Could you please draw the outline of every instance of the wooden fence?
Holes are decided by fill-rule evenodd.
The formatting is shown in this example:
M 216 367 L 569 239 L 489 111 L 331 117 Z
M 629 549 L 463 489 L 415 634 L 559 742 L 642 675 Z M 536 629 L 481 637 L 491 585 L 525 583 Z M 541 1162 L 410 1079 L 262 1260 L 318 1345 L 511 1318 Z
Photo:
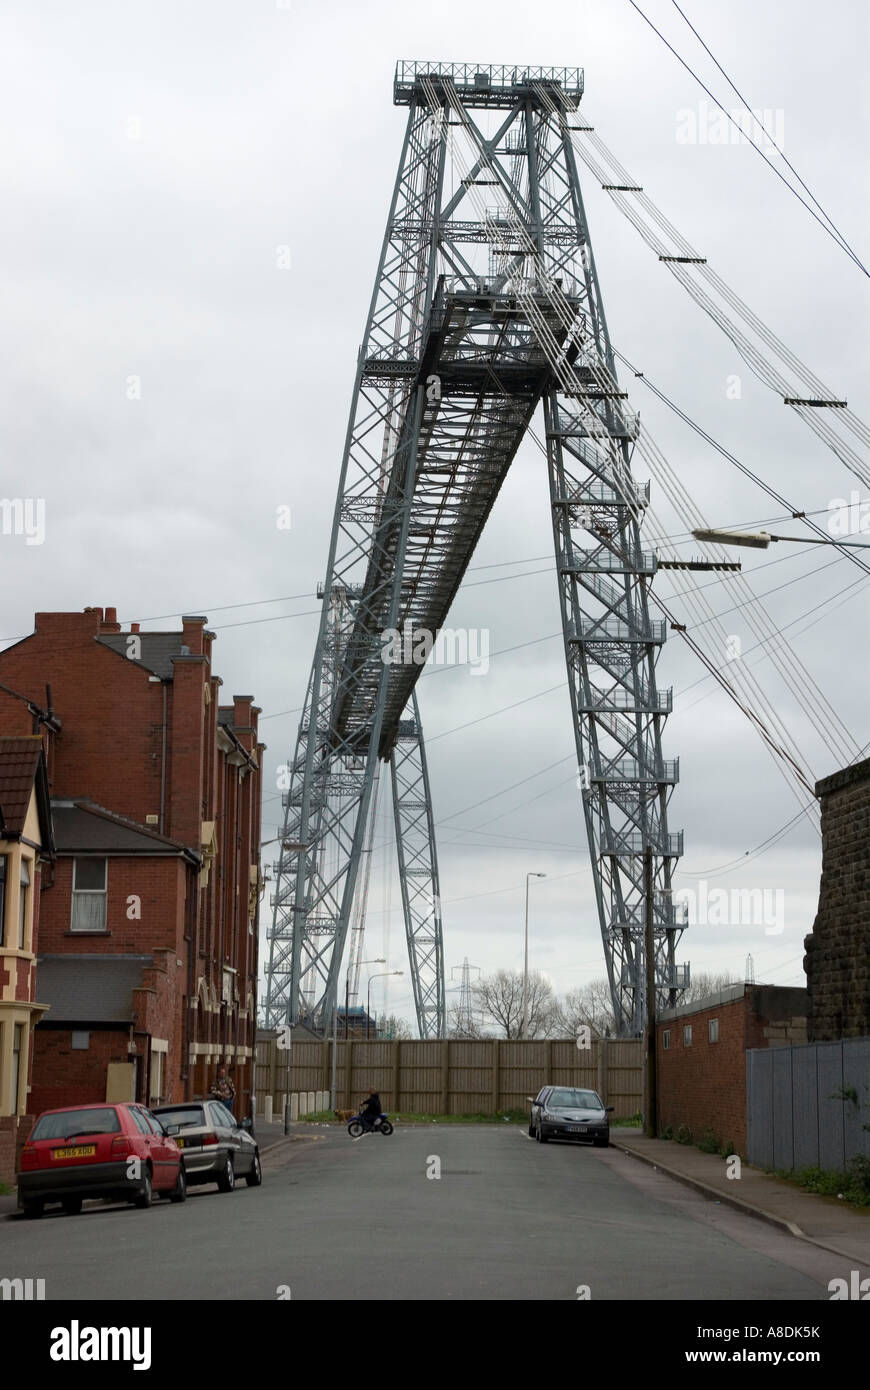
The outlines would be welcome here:
M 387 1113 L 488 1114 L 526 1106 L 528 1098 L 548 1083 L 596 1089 L 606 1104 L 614 1106 L 614 1118 L 627 1118 L 642 1109 L 642 1040 L 593 1040 L 589 1048 L 580 1050 L 575 1040 L 510 1041 L 506 1040 L 365 1041 L 353 1039 L 337 1043 L 336 1066 L 337 1106 L 354 1108 L 372 1086 L 377 1090 Z M 257 1112 L 263 1114 L 265 1098 L 271 1095 L 276 1115 L 281 1113 L 285 1093 L 330 1091 L 332 1083 L 332 1041 L 294 1041 L 289 1049 L 278 1048 L 276 1033 L 261 1030 L 257 1036 L 255 1078 Z

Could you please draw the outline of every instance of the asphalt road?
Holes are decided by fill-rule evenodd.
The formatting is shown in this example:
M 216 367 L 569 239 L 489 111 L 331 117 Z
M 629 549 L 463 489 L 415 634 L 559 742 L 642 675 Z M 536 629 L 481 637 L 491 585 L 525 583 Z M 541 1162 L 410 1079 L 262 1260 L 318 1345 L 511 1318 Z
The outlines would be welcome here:
M 159 1201 L 148 1211 L 89 1203 L 79 1217 L 49 1214 L 37 1222 L 10 1215 L 0 1219 L 0 1277 L 44 1278 L 46 1299 L 167 1299 L 576 1300 L 584 1285 L 592 1299 L 827 1300 L 827 1281 L 842 1273 L 841 1261 L 762 1223 L 707 1200 L 618 1151 L 563 1144 L 536 1145 L 518 1126 L 398 1128 L 393 1136 L 350 1140 L 343 1129 L 315 1129 L 299 1141 L 265 1155 L 263 1186 L 220 1195 L 214 1187 L 193 1189 L 182 1206 Z

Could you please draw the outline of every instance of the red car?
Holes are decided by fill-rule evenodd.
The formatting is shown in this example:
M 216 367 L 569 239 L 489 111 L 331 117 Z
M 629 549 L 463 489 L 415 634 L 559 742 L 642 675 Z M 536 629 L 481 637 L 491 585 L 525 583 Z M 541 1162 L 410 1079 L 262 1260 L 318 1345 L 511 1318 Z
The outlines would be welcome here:
M 125 1199 L 138 1207 L 150 1207 L 155 1192 L 180 1203 L 186 1196 L 186 1180 L 180 1149 L 156 1118 L 144 1106 L 132 1103 L 97 1103 L 42 1112 L 36 1122 L 21 1155 L 20 1170 L 17 1175 L 19 1206 L 28 1217 L 41 1217 L 47 1204 L 60 1203 L 67 1214 L 80 1214 L 84 1199 L 101 1198 Z

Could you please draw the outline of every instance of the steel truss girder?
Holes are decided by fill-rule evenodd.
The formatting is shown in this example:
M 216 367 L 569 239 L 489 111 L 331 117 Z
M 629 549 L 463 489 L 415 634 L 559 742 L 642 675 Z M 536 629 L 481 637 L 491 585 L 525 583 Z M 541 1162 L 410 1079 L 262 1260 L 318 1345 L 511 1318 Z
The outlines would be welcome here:
M 399 873 L 416 1017 L 420 1038 L 444 1037 L 445 1018 L 445 984 L 440 894 L 434 826 L 428 772 L 416 694 L 412 694 L 411 719 L 402 721 L 390 761 Z
M 422 743 L 417 754 L 424 794 L 405 794 L 402 732 L 420 667 L 383 657 L 387 631 L 439 632 L 517 448 L 539 401 L 544 401 L 554 541 L 578 763 L 589 772 L 583 802 L 607 970 L 620 1031 L 635 1032 L 643 1023 L 643 850 L 654 849 L 656 976 L 663 1002 L 676 1000 L 674 952 L 679 932 L 670 903 L 671 875 L 683 843 L 668 830 L 667 807 L 679 768 L 662 757 L 661 734 L 672 696 L 656 686 L 655 665 L 666 630 L 649 616 L 647 595 L 656 560 L 641 544 L 640 523 L 649 492 L 630 476 L 630 453 L 640 427 L 617 381 L 565 113 L 581 95 L 562 78 L 498 77 L 498 93 L 477 101 L 442 68 L 436 85 L 416 68 L 400 99 L 409 106 L 407 126 L 356 377 L 339 482 L 316 650 L 285 801 L 285 844 L 276 871 L 267 1014 L 271 1023 L 304 1017 L 324 1029 L 334 1005 L 378 758 L 389 761 L 398 793 L 395 814 L 415 1005 L 422 1034 L 444 1010 L 441 949 L 425 954 L 425 918 L 411 901 L 417 846 L 432 900 L 438 900 L 436 857 Z M 447 146 L 461 139 L 468 157 L 460 182 L 447 186 Z M 487 135 L 477 120 L 495 123 Z

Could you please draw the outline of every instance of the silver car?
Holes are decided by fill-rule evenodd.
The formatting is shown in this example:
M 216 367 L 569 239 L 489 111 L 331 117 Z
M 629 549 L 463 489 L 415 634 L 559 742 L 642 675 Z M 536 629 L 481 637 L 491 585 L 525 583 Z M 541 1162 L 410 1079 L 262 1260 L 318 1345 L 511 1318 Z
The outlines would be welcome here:
M 596 1092 L 588 1089 L 559 1086 L 544 1086 L 531 1103 L 529 1132 L 540 1144 L 552 1139 L 591 1141 L 597 1147 L 609 1146 L 609 1115 L 615 1107 L 605 1106 Z
M 224 1105 L 214 1099 L 161 1105 L 151 1108 L 166 1131 L 181 1149 L 187 1186 L 215 1181 L 221 1192 L 233 1192 L 237 1178 L 243 1177 L 249 1186 L 259 1186 L 263 1180 L 258 1147 L 251 1133 L 251 1121 L 246 1119 L 239 1123 Z

